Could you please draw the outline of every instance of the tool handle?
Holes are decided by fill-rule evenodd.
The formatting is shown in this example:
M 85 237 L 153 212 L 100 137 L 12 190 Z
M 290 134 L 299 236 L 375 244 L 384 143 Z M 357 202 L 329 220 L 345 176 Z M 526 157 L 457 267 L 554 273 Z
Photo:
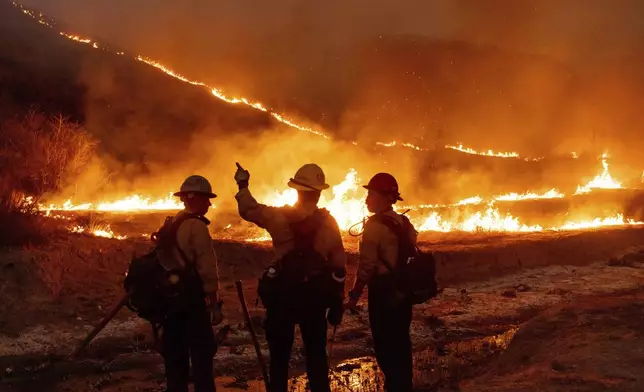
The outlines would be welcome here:
M 238 294 L 242 308 L 243 314 L 245 318 L 247 327 L 249 330 L 255 349 L 261 369 L 264 380 L 265 386 L 267 391 L 271 390 L 270 389 L 268 372 L 263 358 L 258 340 L 253 326 L 250 317 L 244 295 L 243 290 L 242 283 L 239 279 L 236 284 Z
M 72 354 L 72 358 L 75 358 L 98 334 L 101 330 L 105 328 L 110 321 L 114 318 L 121 308 L 127 304 L 129 300 L 129 294 L 125 294 L 122 298 L 99 323 L 94 328 L 86 337 L 77 347 Z

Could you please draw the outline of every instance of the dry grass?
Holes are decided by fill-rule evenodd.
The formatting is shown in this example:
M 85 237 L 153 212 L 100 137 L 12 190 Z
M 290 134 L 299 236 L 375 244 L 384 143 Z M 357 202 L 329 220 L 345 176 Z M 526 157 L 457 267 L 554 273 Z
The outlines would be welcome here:
M 24 116 L 7 120 L 0 123 L 0 165 L 3 169 L 0 174 L 0 245 L 16 245 L 44 240 L 50 232 L 53 224 L 48 224 L 46 219 L 39 215 L 37 209 L 38 202 L 44 195 L 57 191 L 80 173 L 93 155 L 96 144 L 89 134 L 78 125 L 67 120 L 61 116 L 49 118 L 42 114 L 33 111 Z

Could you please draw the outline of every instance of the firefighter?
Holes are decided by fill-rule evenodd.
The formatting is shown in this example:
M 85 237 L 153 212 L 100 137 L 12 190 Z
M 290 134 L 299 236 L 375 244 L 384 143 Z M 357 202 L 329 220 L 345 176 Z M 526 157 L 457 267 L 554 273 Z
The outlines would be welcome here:
M 327 321 L 336 327 L 342 320 L 346 266 L 346 258 L 340 232 L 336 221 L 326 210 L 318 209 L 317 205 L 322 191 L 330 187 L 325 182 L 325 175 L 319 165 L 309 164 L 302 166 L 290 180 L 288 186 L 298 191 L 298 200 L 294 206 L 272 207 L 257 203 L 248 188 L 250 174 L 238 164 L 235 179 L 239 188 L 236 198 L 240 215 L 244 219 L 266 229 L 272 238 L 275 260 L 260 282 L 258 292 L 266 311 L 265 329 L 270 351 L 270 391 L 275 392 L 286 392 L 288 387 L 288 366 L 294 338 L 295 324 L 299 325 L 306 354 L 306 366 L 311 392 L 330 392 L 326 349 L 327 335 Z M 321 258 L 316 262 L 311 262 L 314 253 Z M 269 290 L 263 287 L 274 287 Z
M 377 173 L 365 187 L 368 191 L 366 201 L 367 208 L 374 215 L 366 221 L 359 249 L 359 257 L 358 270 L 353 287 L 349 293 L 345 308 L 355 310 L 364 289 L 368 285 L 368 304 L 369 318 L 377 361 L 385 377 L 385 386 L 387 391 L 406 392 L 412 389 L 412 351 L 410 333 L 410 328 L 412 313 L 412 304 L 401 298 L 391 285 L 385 284 L 391 273 L 385 262 L 390 266 L 397 266 L 398 240 L 395 234 L 378 219 L 378 215 L 385 215 L 394 219 L 399 226 L 405 223 L 406 218 L 393 210 L 393 205 L 398 201 L 402 201 L 396 179 L 389 173 Z M 415 245 L 417 233 L 409 223 L 409 238 Z
M 213 368 L 213 360 L 216 348 L 212 325 L 219 325 L 222 321 L 221 302 L 218 298 L 219 281 L 217 261 L 208 227 L 209 221 L 204 217 L 211 205 L 211 199 L 216 197 L 208 180 L 200 175 L 192 175 L 183 182 L 179 191 L 173 194 L 183 202 L 185 208 L 174 217 L 174 221 L 181 219 L 176 236 L 176 246 L 173 252 L 159 255 L 160 261 L 166 270 L 184 270 L 191 265 L 196 273 L 192 281 L 187 275 L 188 292 L 182 300 L 181 311 L 170 316 L 162 323 L 162 343 L 168 392 L 188 392 L 189 370 L 192 363 L 194 392 L 215 392 Z

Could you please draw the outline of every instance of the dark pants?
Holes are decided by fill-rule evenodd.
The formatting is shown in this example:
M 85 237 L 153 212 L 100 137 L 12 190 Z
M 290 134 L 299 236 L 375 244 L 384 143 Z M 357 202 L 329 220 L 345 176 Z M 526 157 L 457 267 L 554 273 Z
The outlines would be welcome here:
M 215 350 L 215 342 L 209 314 L 204 301 L 200 299 L 187 310 L 172 316 L 163 323 L 163 349 L 168 392 L 188 392 L 189 371 L 191 362 L 192 364 L 194 387 L 195 392 L 215 392 L 213 368 L 213 361 Z
M 326 352 L 327 330 L 326 309 L 313 308 L 294 313 L 278 307 L 266 309 L 266 336 L 268 341 L 270 353 L 270 392 L 286 392 L 288 387 L 288 366 L 294 339 L 294 325 L 299 324 L 307 358 L 306 367 L 311 392 L 330 392 L 327 357 Z
M 390 392 L 408 392 L 412 390 L 413 365 L 412 360 L 412 350 L 410 334 L 410 329 L 412 314 L 412 306 L 408 304 L 401 304 L 393 306 L 387 303 L 387 299 L 391 297 L 391 293 L 374 291 L 369 289 L 369 317 L 377 362 L 385 377 L 385 389 Z

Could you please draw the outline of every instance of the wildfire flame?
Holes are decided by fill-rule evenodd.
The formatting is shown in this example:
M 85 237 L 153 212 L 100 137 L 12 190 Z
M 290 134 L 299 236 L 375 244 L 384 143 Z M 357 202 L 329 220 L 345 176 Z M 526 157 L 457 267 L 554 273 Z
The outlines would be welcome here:
M 87 38 L 83 38 L 77 35 L 69 34 L 62 32 L 60 32 L 60 35 L 77 42 L 89 44 L 90 43 L 92 43 L 92 40 Z
M 562 230 L 575 230 L 593 228 L 608 226 L 635 225 L 643 224 L 643 222 L 637 222 L 631 219 L 625 220 L 622 214 L 616 214 L 615 216 L 606 218 L 595 218 L 591 220 L 575 222 L 568 222 L 557 229 Z
M 354 224 L 361 221 L 368 214 L 364 205 L 364 196 L 357 197 L 357 192 L 361 190 L 360 179 L 355 169 L 350 169 L 342 182 L 332 187 L 333 198 L 326 199 L 326 194 L 322 193 L 319 203 L 319 207 L 328 209 L 331 214 L 336 220 L 341 230 L 348 230 Z M 297 200 L 297 191 L 293 189 L 287 189 L 287 190 L 270 195 L 264 198 L 267 205 L 275 206 L 294 205 Z
M 446 149 L 447 148 L 474 155 L 478 155 L 498 157 L 505 158 L 520 158 L 519 154 L 515 152 L 496 152 L 489 150 L 486 152 L 480 152 L 473 149 L 464 147 L 462 143 L 457 145 L 446 145 Z
M 25 14 L 36 20 L 39 23 L 48 27 L 52 28 L 53 26 L 46 21 L 46 19 L 45 15 L 41 12 L 38 13 L 38 15 L 33 11 L 25 8 L 21 5 L 15 2 L 15 1 L 11 3 L 18 8 Z
M 127 238 L 127 236 L 122 236 L 114 234 L 109 225 L 103 225 L 99 228 L 87 229 L 81 226 L 75 226 L 70 229 L 71 232 L 78 233 L 88 233 L 95 236 L 99 237 L 115 239 L 122 240 Z
M 525 193 L 521 194 L 515 193 L 510 193 L 498 196 L 497 195 L 494 199 L 498 201 L 516 201 L 520 200 L 543 199 L 562 198 L 566 196 L 559 192 L 554 188 L 542 194 L 538 194 L 530 192 Z
M 524 232 L 540 231 L 544 229 L 540 226 L 527 226 L 520 223 L 519 219 L 508 214 L 504 216 L 494 207 L 493 203 L 490 203 L 487 209 L 483 212 L 477 212 L 470 216 L 462 222 L 446 222 L 438 213 L 432 212 L 429 217 L 416 221 L 420 231 L 432 231 L 447 232 L 455 230 L 471 232 L 478 231 L 501 231 Z
M 91 211 L 114 212 L 158 211 L 165 210 L 179 210 L 184 208 L 183 204 L 175 197 L 171 193 L 166 197 L 161 199 L 153 200 L 150 198 L 145 198 L 139 195 L 132 195 L 119 200 L 109 202 L 73 204 L 70 198 L 62 204 L 39 205 L 39 209 L 43 211 Z
M 380 142 L 376 142 L 376 145 L 378 145 L 386 147 L 394 147 L 398 145 L 409 148 L 414 149 L 418 151 L 427 151 L 429 150 L 410 143 L 400 143 L 396 141 L 392 141 L 388 143 Z
M 538 199 L 560 198 L 565 196 L 554 188 L 542 194 L 530 192 L 521 194 L 511 193 L 497 196 L 487 201 L 478 196 L 463 199 L 453 204 L 439 205 L 415 205 L 400 207 L 396 210 L 407 209 L 417 211 L 423 209 L 449 208 L 487 203 L 487 208 L 483 211 L 467 213 L 457 219 L 449 216 L 449 210 L 444 217 L 436 210 L 413 216 L 412 221 L 420 232 L 433 231 L 439 232 L 462 231 L 469 232 L 482 231 L 505 232 L 533 232 L 549 230 L 575 230 L 611 226 L 643 224 L 632 220 L 625 220 L 622 214 L 609 217 L 567 222 L 558 227 L 545 227 L 538 225 L 528 225 L 521 223 L 519 219 L 509 214 L 502 214 L 495 205 L 495 201 L 514 201 Z M 346 231 L 353 225 L 358 224 L 368 215 L 364 202 L 365 196 L 360 184 L 360 179 L 355 169 L 350 169 L 343 181 L 331 188 L 331 198 L 324 191 L 319 202 L 320 207 L 327 208 L 337 221 L 341 230 Z M 53 211 L 85 211 L 126 212 L 161 210 L 178 210 L 184 207 L 170 193 L 167 197 L 155 200 L 135 195 L 111 202 L 74 204 L 69 200 L 62 204 L 41 205 L 40 209 L 45 211 L 49 215 Z M 297 191 L 290 189 L 277 191 L 259 198 L 267 204 L 273 206 L 294 205 L 297 200 Z M 76 227 L 71 230 L 77 232 L 90 232 L 95 235 L 110 238 L 122 239 L 127 237 L 115 235 L 109 227 L 93 230 Z M 248 241 L 266 241 L 270 239 L 265 235 Z
M 642 223 L 627 220 L 620 214 L 606 218 L 596 218 L 586 221 L 568 222 L 560 227 L 545 229 L 540 226 L 528 226 L 520 223 L 519 219 L 508 214 L 501 214 L 494 204 L 495 201 L 515 201 L 520 200 L 564 197 L 564 195 L 553 189 L 541 195 L 530 192 L 522 194 L 512 193 L 495 197 L 489 201 L 486 209 L 466 216 L 460 221 L 445 218 L 435 211 L 413 218 L 420 231 L 450 231 L 454 230 L 475 231 L 481 230 L 506 231 L 572 230 L 577 229 Z M 324 193 L 319 205 L 328 208 L 343 230 L 347 230 L 351 225 L 362 220 L 366 215 L 364 204 L 364 193 L 358 184 L 359 179 L 356 171 L 352 168 L 342 182 L 332 188 L 333 197 L 327 200 Z M 138 195 L 134 195 L 110 202 L 75 204 L 70 200 L 58 205 L 52 204 L 40 208 L 49 214 L 53 211 L 130 211 L 177 210 L 184 207 L 171 196 L 153 201 Z M 135 59 L 153 67 L 181 81 L 208 89 L 214 97 L 232 104 L 242 104 L 267 113 L 280 122 L 288 126 L 324 137 L 329 138 L 325 133 L 297 123 L 284 115 L 272 111 L 262 104 L 243 98 L 226 96 L 222 90 L 188 78 L 154 60 L 137 55 Z M 607 157 L 605 153 L 602 157 L 603 172 L 585 185 L 578 187 L 576 194 L 589 192 L 597 188 L 614 189 L 621 188 L 621 183 L 614 180 L 608 171 Z M 523 159 L 527 161 L 537 161 L 544 158 L 523 158 L 516 152 L 477 151 L 460 143 L 456 145 L 448 145 L 444 147 L 465 153 L 491 157 Z M 297 194 L 293 189 L 268 195 L 263 199 L 272 205 L 292 205 L 296 200 Z M 484 200 L 479 195 L 459 201 L 453 205 L 409 206 L 414 211 L 426 208 L 447 207 L 482 204 Z M 96 235 L 111 238 L 126 238 L 114 235 L 109 227 L 90 230 L 80 227 L 75 227 L 71 230 L 78 232 L 90 232 Z M 95 48 L 99 48 L 99 42 L 72 34 L 61 32 L 61 35 L 76 42 L 90 45 Z M 13 2 L 22 12 L 49 27 L 54 27 L 46 21 L 42 13 L 37 14 L 17 3 Z M 421 151 L 427 150 L 412 144 L 393 141 L 388 143 L 380 142 L 376 144 L 387 147 L 401 146 Z M 571 157 L 576 158 L 577 154 L 573 152 Z M 116 54 L 123 55 L 123 51 Z
M 592 189 L 618 189 L 622 188 L 621 183 L 613 179 L 609 172 L 609 166 L 607 162 L 608 155 L 604 153 L 601 158 L 602 166 L 603 168 L 602 173 L 599 174 L 585 185 L 583 186 L 578 186 L 577 190 L 574 194 L 583 194 L 588 193 L 592 191 Z

